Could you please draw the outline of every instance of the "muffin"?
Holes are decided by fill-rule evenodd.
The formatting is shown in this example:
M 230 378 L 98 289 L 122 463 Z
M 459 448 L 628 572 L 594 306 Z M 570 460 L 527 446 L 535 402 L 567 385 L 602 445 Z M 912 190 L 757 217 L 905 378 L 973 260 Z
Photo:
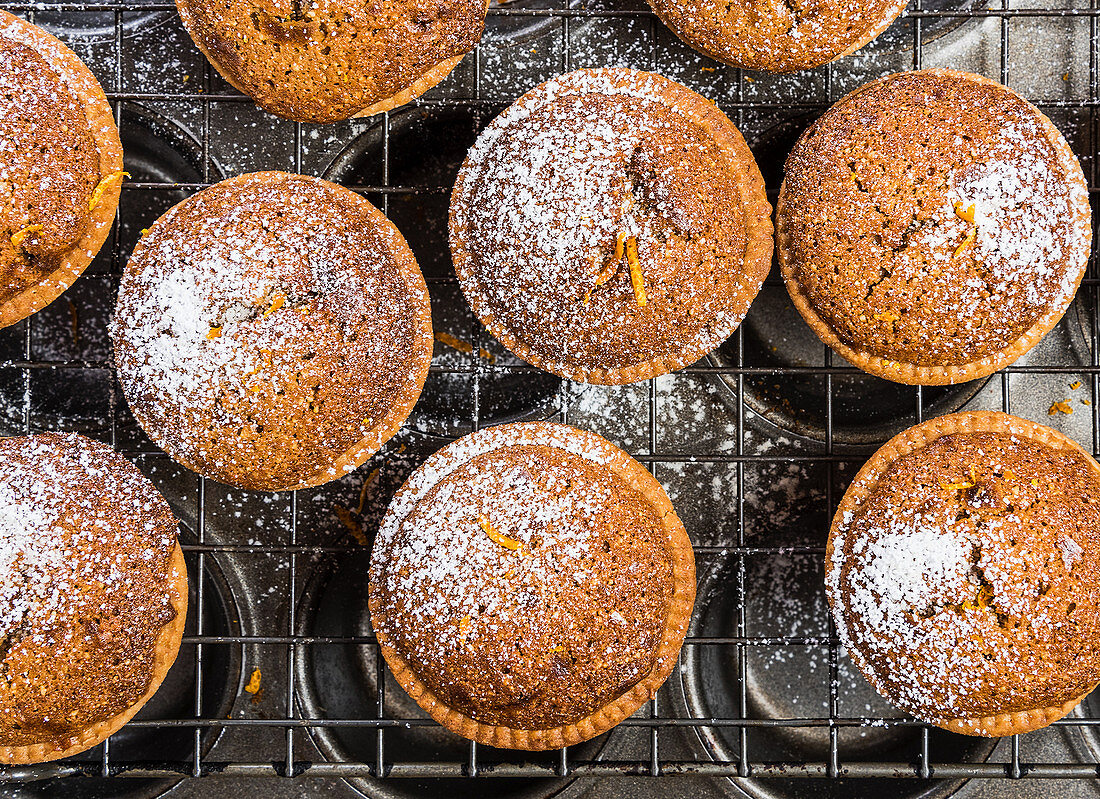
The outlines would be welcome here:
M 461 167 L 451 200 L 450 244 L 457 275 L 469 303 L 490 332 L 518 357 L 562 377 L 595 383 L 620 384 L 651 378 L 696 362 L 728 337 L 740 323 L 770 268 L 772 248 L 770 212 L 761 175 L 739 131 L 713 104 L 679 84 L 655 74 L 625 69 L 580 70 L 553 79 L 525 94 L 484 130 Z
M 134 417 L 154 442 L 180 463 L 212 479 L 250 489 L 277 491 L 319 485 L 354 470 L 398 430 L 414 406 L 426 378 L 433 347 L 429 299 L 417 262 L 399 232 L 369 202 L 349 190 L 321 180 L 276 171 L 244 175 L 219 183 L 180 203 L 155 222 L 136 247 L 121 282 L 113 329 L 116 371 Z
M 372 625 L 387 663 L 400 684 L 435 720 L 458 734 L 489 746 L 542 751 L 578 743 L 608 730 L 651 698 L 676 664 L 695 598 L 695 565 L 690 542 L 662 487 L 639 463 L 597 435 L 559 424 L 531 422 L 484 429 L 454 442 L 429 458 L 396 494 L 382 522 L 372 553 L 369 596 Z
M 0 10 L 0 204 L 0 327 L 6 327 L 45 307 L 73 284 L 95 256 L 108 236 L 117 208 L 123 176 L 122 149 L 112 113 L 102 89 L 86 66 L 62 43 L 39 28 Z
M 108 447 L 78 435 L 53 433 L 0 439 L 0 676 L 0 764 L 27 764 L 59 759 L 87 750 L 120 729 L 153 696 L 177 656 L 184 628 L 188 590 L 186 569 L 177 537 L 177 522 L 165 500 L 139 470 Z
M 297 121 L 323 123 L 380 113 L 405 104 L 445 79 L 480 39 L 487 10 L 487 0 L 450 0 L 438 4 L 421 0 L 384 0 L 375 4 L 349 3 L 332 0 L 307 5 L 291 0 L 175 0 L 184 25 L 196 45 L 230 84 L 256 101 L 264 110 Z
M 681 39 L 695 49 L 721 62 L 744 69 L 789 72 L 814 68 L 855 52 L 882 33 L 906 7 L 906 0 L 882 0 L 868 4 L 857 4 L 841 0 L 817 0 L 797 4 L 780 0 L 762 3 L 701 0 L 650 0 L 650 4 L 660 19 Z
M 1009 735 L 1043 727 L 1065 715 L 1100 682 L 1100 467 L 1079 445 L 1052 429 L 999 412 L 953 414 L 923 423 L 889 440 L 864 466 L 842 500 L 831 529 L 827 551 L 827 593 L 841 643 L 868 681 L 894 704 L 919 718 L 958 733 L 985 736 Z
M 986 376 L 1026 353 L 1059 321 L 1070 303 L 1087 265 L 1091 242 L 1090 206 L 1082 169 L 1063 138 L 1046 117 L 1010 90 L 983 77 L 947 70 L 927 70 L 888 76 L 860 88 L 839 101 L 802 135 L 789 157 L 777 208 L 778 252 L 784 280 L 798 310 L 823 341 L 851 363 L 872 374 L 901 383 L 946 385 Z

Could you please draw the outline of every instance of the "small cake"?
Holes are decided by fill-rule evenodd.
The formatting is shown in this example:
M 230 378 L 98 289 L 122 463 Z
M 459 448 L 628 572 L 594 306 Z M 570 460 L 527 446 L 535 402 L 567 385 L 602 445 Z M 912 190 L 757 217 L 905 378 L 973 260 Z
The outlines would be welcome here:
M 177 537 L 178 525 L 166 501 L 138 469 L 107 446 L 74 434 L 50 434 L 0 439 L 0 764 L 27 764 L 59 759 L 91 748 L 121 728 L 153 696 L 177 656 L 183 634 L 188 594 L 187 573 Z
M 855 3 L 848 0 L 813 0 L 807 3 L 773 2 L 759 3 L 737 0 L 723 3 L 718 0 L 649 0 L 658 16 L 678 37 L 697 50 L 721 62 L 744 69 L 789 72 L 814 68 L 855 52 L 881 34 L 905 8 L 906 0 L 879 0 L 869 3 Z
M 851 363 L 872 374 L 901 383 L 946 385 L 986 376 L 1026 353 L 1059 321 L 1072 300 L 1087 264 L 1091 243 L 1090 205 L 1082 169 L 1062 136 L 1045 116 L 1010 90 L 986 78 L 948 70 L 926 70 L 888 76 L 860 88 L 839 101 L 802 135 L 789 157 L 777 209 L 778 251 L 784 280 L 798 310 L 823 341 Z
M 212 186 L 172 208 L 153 225 L 138 244 L 123 274 L 113 328 L 116 367 L 121 385 L 136 420 L 156 444 L 181 464 L 212 479 L 246 488 L 277 491 L 319 485 L 355 469 L 397 431 L 413 408 L 425 381 L 433 347 L 429 299 L 417 262 L 400 234 L 378 210 L 354 192 L 321 180 L 278 172 L 246 174 Z
M 918 718 L 959 733 L 995 737 L 1038 729 L 1064 716 L 1100 682 L 1100 467 L 1079 445 L 1050 428 L 1001 413 L 979 412 L 944 416 L 916 426 L 890 440 L 862 468 L 842 500 L 831 529 L 827 551 L 827 593 L 841 643 L 868 681 L 895 705 Z
M 639 463 L 599 436 L 559 424 L 536 422 L 488 428 L 462 438 L 432 455 L 411 477 L 392 500 L 372 551 L 369 596 L 372 625 L 385 659 L 400 684 L 433 718 L 452 731 L 485 745 L 540 751 L 575 744 L 605 732 L 649 700 L 674 668 L 696 597 L 692 546 L 663 489 Z
M 0 327 L 6 327 L 45 307 L 72 285 L 96 255 L 108 235 L 116 212 L 123 176 L 122 149 L 112 113 L 102 89 L 86 66 L 62 43 L 39 28 L 0 10 Z
M 625 69 L 580 70 L 550 80 L 523 96 L 483 131 L 462 166 L 451 198 L 450 243 L 456 272 L 467 299 L 488 330 L 518 357 L 559 376 L 593 383 L 620 384 L 655 377 L 696 362 L 726 339 L 738 326 L 770 268 L 772 248 L 770 212 L 761 175 L 740 133 L 716 106 L 690 90 L 659 75 Z
M 389 0 L 376 4 L 336 2 L 307 4 L 292 2 L 260 3 L 254 0 L 175 0 L 183 23 L 196 45 L 230 84 L 256 101 L 262 108 L 280 116 L 304 122 L 324 123 L 389 111 L 414 99 L 446 78 L 480 39 L 487 10 L 486 0 L 452 0 L 436 3 Z

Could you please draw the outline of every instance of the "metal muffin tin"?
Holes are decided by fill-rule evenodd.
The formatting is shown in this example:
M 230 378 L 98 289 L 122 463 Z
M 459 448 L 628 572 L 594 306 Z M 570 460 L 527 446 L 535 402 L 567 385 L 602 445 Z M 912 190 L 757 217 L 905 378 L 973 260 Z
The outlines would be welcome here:
M 899 716 L 864 683 L 837 648 L 821 588 L 825 532 L 843 489 L 873 448 L 893 433 L 927 417 L 960 409 L 1001 409 L 1054 425 L 1097 453 L 1100 443 L 1097 279 L 1093 268 L 1065 320 L 1029 356 L 985 381 L 948 388 L 900 387 L 863 375 L 830 354 L 797 317 L 778 278 L 770 279 L 740 330 L 710 357 L 670 377 L 606 389 L 563 382 L 511 358 L 475 322 L 454 280 L 446 245 L 446 212 L 453 175 L 478 130 L 518 95 L 553 75 L 578 67 L 616 65 L 658 70 L 717 101 L 746 135 L 775 196 L 785 157 L 800 130 L 846 91 L 889 71 L 949 65 L 998 78 L 1039 104 L 1062 129 L 1081 158 L 1093 192 L 1100 81 L 1100 0 L 915 0 L 904 17 L 873 44 L 829 67 L 788 76 L 743 73 L 700 57 L 661 27 L 642 0 L 518 0 L 491 8 L 483 44 L 421 101 L 381 117 L 320 127 L 277 120 L 228 87 L 192 47 L 169 2 L 0 2 L 1 7 L 45 26 L 72 46 L 99 77 L 117 111 L 129 173 L 114 234 L 86 275 L 49 308 L 0 334 L 0 434 L 59 429 L 79 431 L 116 446 L 152 477 L 181 517 L 192 588 L 189 624 L 179 660 L 155 700 L 107 744 L 64 762 L 0 770 L 2 797 L 292 797 L 699 797 L 1093 797 L 1100 794 L 1100 699 L 1092 696 L 1069 718 L 1043 731 L 993 742 L 952 735 Z M 587 744 L 543 755 L 492 750 L 467 743 L 433 725 L 386 673 L 369 628 L 364 598 L 370 539 L 389 497 L 422 459 L 453 437 L 492 423 L 530 418 L 563 420 L 599 432 L 646 463 L 668 490 L 696 545 L 701 592 L 680 667 L 654 701 L 613 731 Z M 364 192 L 406 235 L 429 281 L 436 329 L 474 347 L 471 354 L 439 342 L 426 390 L 405 430 L 358 472 L 320 489 L 278 495 L 247 492 L 203 480 L 175 465 L 142 434 L 125 406 L 112 371 L 107 325 L 122 264 L 143 228 L 174 203 L 227 175 L 276 168 L 327 177 Z M 1048 416 L 1049 406 L 1064 399 L 1075 412 Z M 258 668 L 260 692 L 244 690 Z

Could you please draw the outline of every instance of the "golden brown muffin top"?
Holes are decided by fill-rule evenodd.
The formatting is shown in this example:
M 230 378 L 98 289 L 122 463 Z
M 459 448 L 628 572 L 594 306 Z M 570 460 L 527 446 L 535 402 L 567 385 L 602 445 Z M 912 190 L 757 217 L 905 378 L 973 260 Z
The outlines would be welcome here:
M 419 394 L 432 353 L 428 292 L 411 252 L 395 228 L 365 200 L 350 191 L 313 178 L 270 172 L 242 176 L 216 185 L 175 206 L 153 225 L 138 245 L 124 272 L 114 324 L 115 353 L 120 382 L 136 418 L 157 443 L 177 460 L 215 479 L 251 488 L 277 490 L 333 479 L 358 464 L 340 460 L 352 449 L 376 450 L 396 429 Z M 393 409 L 407 405 L 399 420 L 391 425 Z
M 1076 449 L 1060 449 L 1008 433 L 973 432 L 948 434 L 898 458 L 876 481 L 868 496 L 834 526 L 832 558 L 828 565 L 827 584 L 841 641 L 876 687 L 902 709 L 929 721 L 984 717 L 1059 705 L 1078 698 L 1100 681 L 1100 486 L 1094 466 Z
M 1088 201 L 1080 168 L 1053 127 L 1034 107 L 1000 85 L 961 73 L 926 71 L 895 75 L 871 84 L 843 99 L 806 131 L 788 158 L 778 226 L 788 241 L 782 256 L 814 309 L 844 343 L 860 351 L 905 363 L 935 366 L 966 364 L 1007 348 L 1050 311 L 1068 306 L 1089 254 Z
M 36 50 L 7 34 L 18 32 L 0 27 L 0 304 L 10 300 L 54 270 L 65 253 L 80 241 L 88 225 L 93 193 L 100 179 L 100 156 L 85 114 L 83 102 Z
M 74 434 L 41 434 L 0 440 L 0 746 L 20 746 L 56 742 L 60 748 L 86 728 L 112 718 L 143 697 L 150 681 L 158 636 L 175 614 L 167 588 L 169 561 L 176 544 L 177 523 L 166 501 L 134 466 L 106 446 Z
M 653 670 L 674 586 L 669 538 L 652 503 L 608 466 L 610 446 L 595 436 L 561 425 L 537 423 L 484 429 L 433 455 L 409 480 L 387 512 L 376 541 L 371 570 L 372 617 L 382 635 L 445 704 L 482 723 L 522 729 L 545 729 L 573 723 L 622 695 Z
M 303 121 L 328 122 L 345 119 L 405 89 L 436 65 L 471 51 L 481 37 L 487 6 L 485 0 L 373 0 L 361 4 L 332 0 L 177 0 L 177 5 L 188 31 L 232 83 L 274 114 Z
M 586 380 L 597 370 L 630 370 L 655 360 L 669 363 L 660 373 L 694 362 L 723 341 L 740 323 L 770 264 L 770 243 L 763 247 L 758 239 L 770 236 L 769 212 L 758 171 L 734 126 L 705 99 L 658 75 L 630 70 L 582 70 L 553 79 L 524 96 L 489 125 L 468 154 L 451 201 L 451 246 L 464 292 L 490 331 L 518 354 L 551 371 Z
M 731 2 L 716 0 L 650 0 L 653 8 L 675 33 L 695 48 L 720 61 L 746 69 L 787 72 L 819 66 L 858 49 L 888 26 L 905 8 L 905 0 L 880 0 L 868 3 L 849 0 L 735 0 Z

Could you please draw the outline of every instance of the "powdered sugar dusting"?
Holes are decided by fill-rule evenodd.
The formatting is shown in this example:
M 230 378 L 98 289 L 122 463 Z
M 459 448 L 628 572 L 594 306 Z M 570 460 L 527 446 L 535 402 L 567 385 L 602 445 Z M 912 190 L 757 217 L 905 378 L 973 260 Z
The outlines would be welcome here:
M 417 596 L 423 599 L 407 605 L 400 625 L 410 629 L 464 616 L 461 624 L 440 624 L 429 645 L 418 635 L 420 645 L 444 651 L 461 650 L 469 633 L 479 632 L 478 625 L 527 630 L 530 638 L 548 634 L 549 614 L 531 612 L 544 592 L 564 581 L 579 588 L 602 580 L 589 566 L 592 552 L 614 498 L 608 486 L 585 479 L 567 459 L 533 471 L 528 461 L 505 454 L 523 446 L 549 446 L 597 465 L 610 464 L 616 457 L 614 448 L 595 435 L 561 425 L 538 423 L 491 428 L 469 435 L 433 455 L 412 476 L 390 505 L 377 537 L 372 561 L 375 578 L 389 596 Z M 488 534 L 485 526 L 519 546 L 509 550 Z M 440 653 L 424 651 L 415 654 L 432 659 Z
M 221 184 L 173 208 L 140 243 L 123 278 L 113 330 L 120 381 L 131 405 L 161 446 L 193 463 L 217 465 L 238 458 L 238 448 L 223 449 L 226 438 L 261 439 L 267 434 L 298 438 L 306 428 L 315 453 L 304 453 L 305 469 L 315 469 L 370 435 L 376 448 L 387 431 L 375 429 L 394 403 L 401 404 L 420 384 L 430 356 L 426 286 L 402 266 L 400 251 L 405 247 L 382 226 L 373 227 L 360 206 L 348 211 L 349 200 L 319 181 L 288 176 L 263 175 Z M 258 451 L 240 459 L 266 460 L 270 454 Z M 284 475 L 270 480 L 294 485 L 298 480 Z
M 141 580 L 133 580 L 133 570 L 140 569 L 163 576 L 168 553 L 175 544 L 175 525 L 166 504 L 144 477 L 104 445 L 71 434 L 6 439 L 0 447 L 0 639 L 48 641 L 60 631 L 68 639 L 81 618 L 98 616 L 102 590 L 131 603 L 134 617 L 163 615 L 167 596 L 153 597 L 144 592 Z M 88 491 L 88 481 L 94 481 L 95 491 Z
M 1017 473 L 1028 463 L 1046 492 L 1050 481 L 1067 483 L 1066 472 L 1055 471 L 1042 459 L 1059 457 L 1031 442 L 1005 436 L 1000 440 L 968 438 L 909 455 L 899 479 L 887 476 L 861 506 L 844 511 L 833 530 L 826 580 L 840 640 L 872 684 L 903 709 L 929 720 L 984 716 L 1034 707 L 1027 702 L 1060 703 L 1079 695 L 1098 668 L 1091 655 L 1091 638 L 1075 608 L 1095 589 L 1077 583 L 1093 510 L 1077 498 L 1084 485 L 1096 490 L 1095 480 L 1073 459 L 1056 467 L 1075 474 L 1065 495 L 1038 496 L 1040 488 Z M 954 476 L 961 469 L 969 478 Z
M 452 204 L 451 241 L 462 286 L 480 315 L 493 314 L 495 326 L 547 360 L 553 371 L 568 372 L 579 363 L 585 368 L 619 368 L 659 357 L 694 361 L 725 339 L 740 322 L 748 303 L 729 299 L 742 277 L 706 276 L 714 252 L 737 254 L 744 247 L 721 239 L 728 234 L 686 219 L 682 200 L 673 200 L 663 172 L 651 166 L 664 158 L 711 164 L 717 151 L 700 127 L 668 98 L 668 81 L 651 74 L 622 70 L 583 70 L 552 79 L 516 102 L 485 129 L 471 150 L 459 176 Z M 624 239 L 635 239 L 649 307 L 640 305 L 628 271 L 612 254 Z M 700 181 L 696 203 L 727 203 Z M 675 313 L 682 307 L 694 309 L 661 323 L 650 316 Z M 694 282 L 685 278 L 690 262 L 699 274 Z M 687 242 L 679 249 L 667 242 L 679 236 Z M 711 218 L 728 218 L 725 209 Z M 717 175 L 723 168 L 708 166 Z

